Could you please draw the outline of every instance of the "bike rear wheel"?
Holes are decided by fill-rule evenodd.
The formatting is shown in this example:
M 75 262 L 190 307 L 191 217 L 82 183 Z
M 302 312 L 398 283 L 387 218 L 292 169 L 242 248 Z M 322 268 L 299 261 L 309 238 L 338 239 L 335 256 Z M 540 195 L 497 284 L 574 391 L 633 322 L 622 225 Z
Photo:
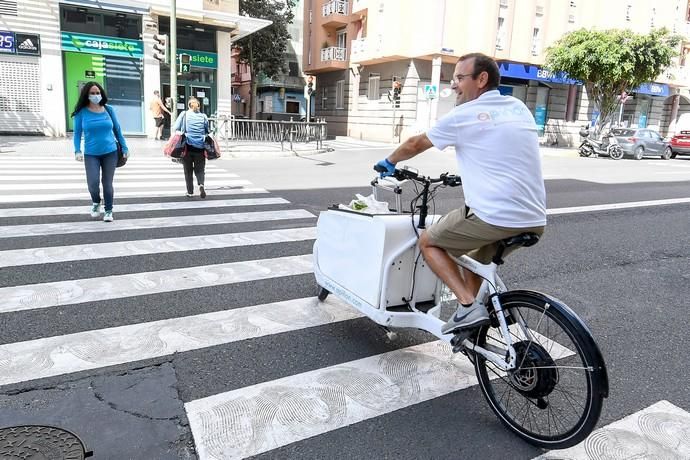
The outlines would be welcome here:
M 608 383 L 603 359 L 585 326 L 579 320 L 573 321 L 574 314 L 558 301 L 543 296 L 523 295 L 511 295 L 501 302 L 504 310 L 510 314 L 508 324 L 517 358 L 517 369 L 506 373 L 479 354 L 475 354 L 475 370 L 481 389 L 494 412 L 509 429 L 530 443 L 548 449 L 567 448 L 580 442 L 590 434 L 597 422 L 601 412 L 604 397 L 608 395 Z M 483 347 L 492 346 L 505 349 L 506 345 L 494 320 L 491 325 L 483 327 L 477 334 L 476 344 Z

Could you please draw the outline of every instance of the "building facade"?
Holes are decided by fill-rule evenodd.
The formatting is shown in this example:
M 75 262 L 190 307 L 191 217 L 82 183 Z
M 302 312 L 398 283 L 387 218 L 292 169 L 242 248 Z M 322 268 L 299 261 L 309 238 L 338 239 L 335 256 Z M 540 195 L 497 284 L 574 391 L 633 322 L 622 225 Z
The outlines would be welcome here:
M 497 59 L 502 76 L 500 91 L 522 99 L 532 111 L 539 127 L 542 142 L 546 144 L 571 145 L 579 140 L 578 133 L 580 127 L 596 118 L 597 112 L 587 97 L 586 90 L 576 82 L 559 78 L 542 69 L 546 48 L 568 32 L 581 28 L 596 29 L 627 28 L 643 34 L 655 27 L 664 27 L 687 36 L 689 4 L 688 0 L 669 0 L 662 2 L 647 0 L 602 2 L 595 0 L 495 0 L 480 2 L 460 0 L 431 0 L 421 5 L 415 2 L 384 0 L 305 0 L 304 25 L 304 73 L 318 75 L 318 84 L 315 111 L 329 122 L 329 132 L 364 139 L 394 141 L 425 130 L 438 118 L 452 109 L 455 101 L 449 83 L 457 57 L 470 52 L 481 52 Z M 653 127 L 665 134 L 673 132 L 688 107 L 687 91 L 690 75 L 682 58 L 655 81 L 637 88 L 622 110 L 621 122 L 628 125 Z M 399 85 L 399 99 L 394 88 Z M 683 43 L 682 51 L 690 46 Z
M 122 0 L 114 1 L 88 0 L 4 0 L 0 5 L 0 35 L 15 44 L 0 54 L 0 132 L 62 136 L 73 129 L 71 115 L 79 93 L 85 83 L 95 81 L 104 86 L 111 105 L 119 112 L 124 134 L 141 136 L 154 133 L 154 122 L 148 110 L 154 90 L 160 90 L 164 98 L 170 94 L 170 66 L 153 59 L 154 34 L 170 34 L 170 2 L 165 0 Z M 191 67 L 188 73 L 177 75 L 177 109 L 186 108 L 186 100 L 193 95 L 200 100 L 203 111 L 209 115 L 231 114 L 233 101 L 231 52 L 232 42 L 266 26 L 270 22 L 239 15 L 239 0 L 188 0 L 177 4 L 177 54 L 183 53 L 191 55 Z M 30 44 L 37 48 L 32 55 L 27 48 Z M 25 45 L 23 50 L 16 45 L 17 38 Z
M 293 22 L 288 28 L 290 39 L 286 56 L 286 73 L 271 79 L 258 74 L 257 95 L 257 118 L 261 119 L 282 120 L 287 120 L 291 119 L 298 120 L 306 116 L 306 99 L 304 95 L 304 84 L 302 60 L 303 44 L 303 21 L 305 0 L 296 0 L 293 10 L 294 16 Z

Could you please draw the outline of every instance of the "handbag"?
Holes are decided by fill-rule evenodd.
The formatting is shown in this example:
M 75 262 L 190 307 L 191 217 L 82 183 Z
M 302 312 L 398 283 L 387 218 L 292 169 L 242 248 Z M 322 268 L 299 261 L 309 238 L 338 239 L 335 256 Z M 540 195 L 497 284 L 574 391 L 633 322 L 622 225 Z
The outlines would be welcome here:
M 184 128 L 183 132 L 173 134 L 168 141 L 164 147 L 163 152 L 166 156 L 173 158 L 180 159 L 185 157 L 187 153 L 186 130 L 186 112 L 182 114 L 184 122 Z
M 204 143 L 204 155 L 207 160 L 213 160 L 217 159 L 221 156 L 221 152 L 217 141 L 212 135 L 206 135 Z
M 110 108 L 106 104 L 105 108 L 107 112 L 110 117 L 113 124 L 113 132 L 115 140 L 117 152 L 118 154 L 118 158 L 116 166 L 117 168 L 121 167 L 125 165 L 128 157 L 124 156 L 123 148 L 118 139 L 118 135 Z

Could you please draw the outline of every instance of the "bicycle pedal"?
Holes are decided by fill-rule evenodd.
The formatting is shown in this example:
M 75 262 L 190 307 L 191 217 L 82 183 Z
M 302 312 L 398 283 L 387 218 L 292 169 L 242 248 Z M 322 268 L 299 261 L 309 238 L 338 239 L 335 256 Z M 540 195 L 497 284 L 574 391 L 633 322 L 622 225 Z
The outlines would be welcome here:
M 465 347 L 463 344 L 464 341 L 471 336 L 475 329 L 471 329 L 469 330 L 461 330 L 457 332 L 451 340 L 450 343 L 452 345 L 452 349 L 453 353 L 463 352 L 464 354 Z

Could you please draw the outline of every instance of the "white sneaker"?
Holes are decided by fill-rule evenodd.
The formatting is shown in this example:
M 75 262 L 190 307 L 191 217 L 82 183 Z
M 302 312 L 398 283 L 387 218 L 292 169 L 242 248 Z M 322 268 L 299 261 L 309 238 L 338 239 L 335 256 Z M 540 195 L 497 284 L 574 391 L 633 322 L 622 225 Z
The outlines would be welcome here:
M 96 218 L 100 217 L 101 210 L 100 203 L 92 203 L 92 208 L 91 206 L 90 214 L 92 218 Z
M 103 219 L 104 222 L 113 222 L 113 220 L 114 220 L 112 211 L 105 211 L 105 213 Z

